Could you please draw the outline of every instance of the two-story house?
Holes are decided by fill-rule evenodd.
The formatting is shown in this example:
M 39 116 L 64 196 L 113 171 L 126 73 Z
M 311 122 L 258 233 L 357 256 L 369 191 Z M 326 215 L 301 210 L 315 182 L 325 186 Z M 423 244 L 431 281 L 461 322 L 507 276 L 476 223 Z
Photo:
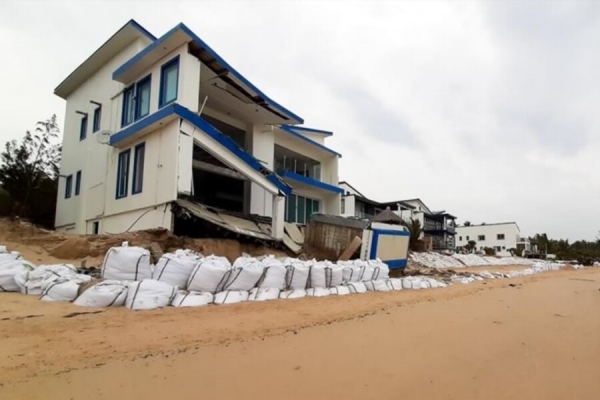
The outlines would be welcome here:
M 331 132 L 302 127 L 304 120 L 269 97 L 231 66 L 184 24 L 180 24 L 158 38 L 131 19 L 67 77 L 55 90 L 55 94 L 66 100 L 63 152 L 55 225 L 57 230 L 83 234 L 112 233 L 161 227 L 177 232 L 178 220 L 169 205 L 181 198 L 222 209 L 271 218 L 271 236 L 282 239 L 284 221 L 304 223 L 313 212 L 339 215 L 340 190 L 337 186 L 339 154 L 324 145 Z
M 520 228 L 516 222 L 507 222 L 505 223 L 484 223 L 475 225 L 471 224 L 458 226 L 456 230 L 458 238 L 457 247 L 462 250 L 471 242 L 475 242 L 475 246 L 473 250 L 482 251 L 486 248 L 493 248 L 498 256 L 511 256 L 511 250 L 517 249 L 519 243 L 523 244 L 523 249 L 531 250 L 531 245 L 521 240 L 520 233 Z

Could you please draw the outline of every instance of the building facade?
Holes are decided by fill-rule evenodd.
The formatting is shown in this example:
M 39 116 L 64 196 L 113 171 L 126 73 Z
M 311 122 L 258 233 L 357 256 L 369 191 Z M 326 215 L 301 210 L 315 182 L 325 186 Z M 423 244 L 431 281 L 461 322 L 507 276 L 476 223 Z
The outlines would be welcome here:
M 486 247 L 495 249 L 497 255 L 504 256 L 511 256 L 510 250 L 517 249 L 517 243 L 521 242 L 520 234 L 520 230 L 516 222 L 509 222 L 505 223 L 495 223 L 464 226 L 464 225 L 456 227 L 457 240 L 457 248 L 463 250 L 470 241 L 474 241 L 476 251 L 483 251 Z
M 183 23 L 158 38 L 131 19 L 65 79 L 55 90 L 55 94 L 66 100 L 66 113 L 63 134 L 63 148 L 55 226 L 57 230 L 82 234 L 113 233 L 161 227 L 177 231 L 177 219 L 168 205 L 180 198 L 230 211 L 272 217 L 271 234 L 278 239 L 282 237 L 284 221 L 303 223 L 314 212 L 339 214 L 341 189 L 337 187 L 339 154 L 324 144 L 331 132 L 303 127 L 301 118 L 270 98 L 232 67 Z

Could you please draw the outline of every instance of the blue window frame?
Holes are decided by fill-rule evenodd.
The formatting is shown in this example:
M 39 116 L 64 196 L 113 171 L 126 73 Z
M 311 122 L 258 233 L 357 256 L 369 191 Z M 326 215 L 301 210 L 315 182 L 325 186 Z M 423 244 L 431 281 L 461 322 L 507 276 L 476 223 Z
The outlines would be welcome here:
M 132 86 L 124 90 L 123 95 L 122 114 L 122 118 L 121 125 L 126 126 L 132 123 L 134 119 L 134 104 L 135 106 L 134 97 L 134 84 Z
M 137 120 L 148 115 L 150 111 L 150 101 L 151 79 L 151 75 L 148 76 L 139 81 L 136 85 L 136 90 L 135 101 L 136 105 L 135 110 L 135 120 Z
M 99 107 L 94 110 L 93 119 L 93 133 L 94 133 L 100 130 L 101 118 L 101 107 Z
M 179 58 L 179 55 L 165 64 L 161 68 L 160 92 L 159 103 L 159 107 L 162 107 L 173 102 L 177 99 L 178 91 Z
M 128 188 L 129 164 L 131 149 L 127 149 L 119 154 L 118 161 L 117 173 L 116 186 L 116 199 L 122 198 L 127 196 Z
M 68 175 L 66 178 L 65 191 L 65 198 L 67 199 L 71 197 L 72 185 L 72 175 Z
M 134 151 L 133 177 L 132 186 L 132 194 L 141 193 L 143 188 L 144 165 L 145 153 L 145 143 L 142 143 L 135 146 Z
M 80 194 L 81 178 L 82 171 L 81 170 L 76 172 L 75 185 L 74 195 L 77 196 Z
M 88 118 L 86 114 L 85 116 L 83 116 L 81 120 L 80 131 L 80 141 L 84 140 L 86 138 L 87 134 L 87 126 Z

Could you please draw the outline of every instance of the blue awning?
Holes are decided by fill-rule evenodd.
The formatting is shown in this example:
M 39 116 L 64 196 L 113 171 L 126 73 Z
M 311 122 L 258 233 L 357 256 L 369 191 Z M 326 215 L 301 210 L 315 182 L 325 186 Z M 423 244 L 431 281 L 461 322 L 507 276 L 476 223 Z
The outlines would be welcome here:
M 299 139 L 309 144 L 327 152 L 341 158 L 341 154 L 321 144 L 310 139 L 295 131 L 296 128 L 291 126 L 283 125 L 279 127 L 282 131 Z
M 293 180 L 313 187 L 319 189 L 328 191 L 337 194 L 343 194 L 344 190 L 338 187 L 315 179 L 304 176 L 288 170 L 283 170 L 280 174 L 283 178 Z

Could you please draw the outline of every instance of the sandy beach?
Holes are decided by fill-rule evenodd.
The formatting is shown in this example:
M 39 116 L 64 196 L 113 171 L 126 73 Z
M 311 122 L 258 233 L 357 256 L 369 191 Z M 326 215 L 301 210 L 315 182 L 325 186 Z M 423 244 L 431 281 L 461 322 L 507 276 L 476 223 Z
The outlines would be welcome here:
M 356 295 L 181 309 L 170 308 L 137 313 L 124 309 L 94 310 L 67 304 L 41 303 L 36 298 L 15 294 L 0 294 L 0 399 L 158 399 L 175 397 L 208 398 L 362 399 L 367 398 L 392 399 L 597 399 L 600 392 L 600 270 L 550 272 L 532 277 L 453 286 L 446 289 Z

